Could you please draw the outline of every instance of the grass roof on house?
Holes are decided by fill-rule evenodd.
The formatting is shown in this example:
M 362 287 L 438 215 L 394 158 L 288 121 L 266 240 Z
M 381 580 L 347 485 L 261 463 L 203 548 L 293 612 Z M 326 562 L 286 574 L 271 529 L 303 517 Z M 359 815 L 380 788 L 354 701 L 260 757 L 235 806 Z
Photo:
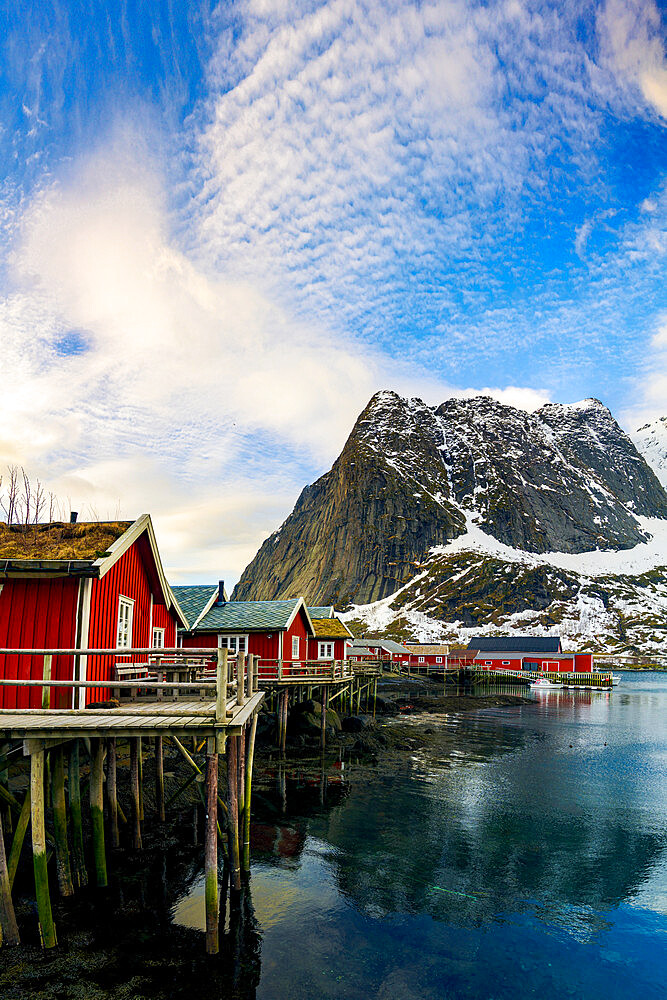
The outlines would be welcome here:
M 0 523 L 0 560 L 95 560 L 103 556 L 114 542 L 131 527 L 133 521 L 115 521 L 111 522 L 82 522 L 78 523 L 52 522 L 26 526 Z
M 325 618 L 321 619 L 313 619 L 313 625 L 315 636 L 319 639 L 335 639 L 339 638 L 350 639 L 351 635 L 350 631 L 340 619 L 336 618 Z

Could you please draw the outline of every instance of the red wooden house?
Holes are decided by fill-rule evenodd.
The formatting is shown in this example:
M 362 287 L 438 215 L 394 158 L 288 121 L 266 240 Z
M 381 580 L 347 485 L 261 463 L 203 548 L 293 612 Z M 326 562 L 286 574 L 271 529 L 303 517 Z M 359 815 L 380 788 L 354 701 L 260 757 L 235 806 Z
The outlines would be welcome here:
M 471 640 L 468 646 L 468 651 L 475 651 L 474 663 L 490 669 L 521 670 L 537 672 L 591 672 L 593 668 L 593 654 L 589 652 L 563 652 L 560 639 L 556 637 L 481 637 Z
M 175 647 L 177 626 L 186 622 L 164 575 L 150 516 L 145 514 L 133 522 L 51 523 L 26 527 L 0 525 L 0 648 L 114 649 L 118 647 Z M 50 677 L 61 680 L 98 680 L 102 683 L 113 681 L 117 656 L 54 656 Z M 0 675 L 4 678 L 43 679 L 43 657 L 0 654 Z M 108 688 L 93 689 L 54 688 L 51 692 L 51 707 L 79 707 L 108 696 Z M 41 707 L 41 689 L 0 686 L 0 707 Z
M 280 601 L 228 601 L 222 583 L 215 585 L 192 587 L 173 587 L 178 602 L 183 605 L 188 622 L 184 630 L 179 632 L 179 640 L 184 648 L 191 647 L 209 648 L 226 647 L 232 655 L 240 652 L 259 655 L 262 661 L 281 661 L 286 665 L 308 660 L 310 642 L 315 636 L 313 624 L 303 598 Z
M 406 643 L 406 646 L 410 652 L 410 665 L 418 668 L 425 667 L 432 667 L 438 669 L 444 669 L 447 664 L 447 658 L 449 651 L 449 646 L 444 644 L 422 643 Z
M 315 635 L 308 642 L 308 660 L 333 660 L 340 661 L 346 659 L 353 640 L 353 635 L 347 627 L 333 612 L 333 607 L 309 607 L 308 611 L 312 621 Z

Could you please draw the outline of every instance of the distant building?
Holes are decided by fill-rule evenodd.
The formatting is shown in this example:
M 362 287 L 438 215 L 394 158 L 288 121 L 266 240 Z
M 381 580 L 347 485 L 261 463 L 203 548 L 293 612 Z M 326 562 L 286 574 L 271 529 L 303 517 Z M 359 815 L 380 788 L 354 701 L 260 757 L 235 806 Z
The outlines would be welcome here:
M 411 655 L 410 660 L 410 665 L 418 668 L 424 666 L 440 668 L 444 668 L 447 663 L 447 658 L 449 651 L 449 645 L 445 644 L 421 643 L 410 642 L 405 644 Z
M 493 669 L 522 670 L 537 672 L 591 672 L 593 668 L 593 654 L 589 652 L 563 652 L 560 637 L 533 637 L 529 636 L 501 637 L 476 637 L 468 643 L 467 652 L 474 652 L 474 663 Z

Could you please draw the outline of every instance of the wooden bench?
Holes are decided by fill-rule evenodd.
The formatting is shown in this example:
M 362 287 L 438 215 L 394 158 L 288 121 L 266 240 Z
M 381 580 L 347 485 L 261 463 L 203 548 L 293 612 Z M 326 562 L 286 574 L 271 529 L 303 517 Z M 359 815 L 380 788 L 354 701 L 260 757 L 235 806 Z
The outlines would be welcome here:
M 147 663 L 116 663 L 115 668 L 116 680 L 123 681 L 137 680 L 138 681 L 156 681 L 158 677 L 155 667 Z M 141 685 L 129 689 L 129 699 L 133 701 L 137 700 L 138 695 Z M 117 688 L 113 694 L 120 702 L 122 690 L 127 691 L 128 689 L 123 689 Z

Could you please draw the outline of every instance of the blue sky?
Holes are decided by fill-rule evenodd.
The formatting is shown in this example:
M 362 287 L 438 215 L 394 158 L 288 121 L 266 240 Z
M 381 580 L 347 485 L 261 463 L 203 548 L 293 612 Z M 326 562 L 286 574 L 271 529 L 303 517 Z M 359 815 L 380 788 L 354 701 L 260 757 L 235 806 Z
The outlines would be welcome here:
M 598 395 L 629 429 L 667 410 L 667 70 L 664 10 L 650 2 L 376 2 L 109 3 L 1 3 L 0 340 L 5 389 L 0 400 L 0 465 L 16 460 L 81 509 L 107 515 L 152 510 L 173 580 L 237 576 L 263 538 L 286 515 L 303 485 L 327 470 L 371 392 L 386 386 L 436 403 L 454 393 L 488 392 L 521 407 Z

